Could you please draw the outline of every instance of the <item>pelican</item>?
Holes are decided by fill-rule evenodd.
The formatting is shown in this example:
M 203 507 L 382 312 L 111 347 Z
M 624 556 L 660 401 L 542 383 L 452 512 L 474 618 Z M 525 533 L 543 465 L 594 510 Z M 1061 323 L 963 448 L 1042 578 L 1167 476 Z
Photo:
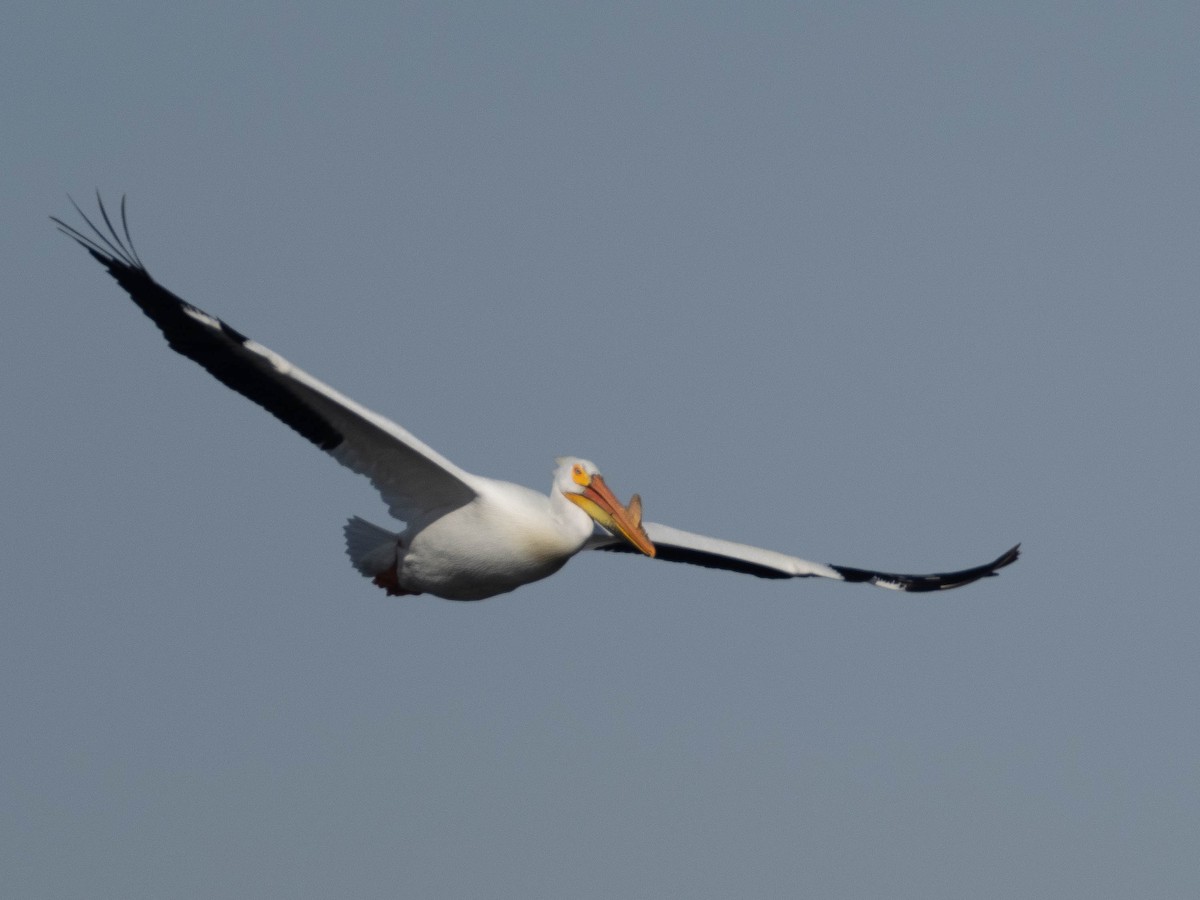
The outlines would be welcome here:
M 627 505 L 618 500 L 593 462 L 575 457 L 558 458 L 549 494 L 464 471 L 391 420 L 365 408 L 213 316 L 179 298 L 152 278 L 133 247 L 122 197 L 118 230 L 98 194 L 102 230 L 71 200 L 84 225 L 74 227 L 53 216 L 51 220 L 101 264 L 164 335 L 171 348 L 198 363 L 221 382 L 255 402 L 352 471 L 369 478 L 393 517 L 406 525 L 399 533 L 353 516 L 344 527 L 347 554 L 356 569 L 392 596 L 430 594 L 451 600 L 479 600 L 509 591 L 557 572 L 573 555 L 585 550 L 619 551 L 774 579 L 818 577 L 913 592 L 952 589 L 995 574 L 1018 558 L 1019 544 L 987 564 L 948 573 L 907 575 L 816 563 L 788 555 L 642 521 L 642 501 L 636 494 Z

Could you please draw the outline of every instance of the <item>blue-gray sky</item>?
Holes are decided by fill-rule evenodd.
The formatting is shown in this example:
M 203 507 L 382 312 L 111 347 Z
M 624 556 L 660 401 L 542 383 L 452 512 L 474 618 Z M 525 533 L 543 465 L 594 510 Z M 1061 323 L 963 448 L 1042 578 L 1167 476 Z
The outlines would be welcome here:
M 0 604 L 0 871 L 18 897 L 1180 897 L 1200 889 L 1200 729 L 1196 720 L 1200 224 L 1200 15 L 1191 4 L 376 4 L 66 4 L 12 5 L 0 16 L 4 172 L 0 221 L 6 320 L 0 332 L 3 594 Z M 555 454 L 594 458 L 620 494 L 642 493 L 650 519 L 835 563 L 915 572 L 984 562 L 1020 539 L 1026 556 L 999 578 L 936 597 L 820 582 L 773 582 L 605 554 L 576 560 L 552 579 L 479 604 L 389 599 L 349 568 L 340 541 L 345 516 L 385 517 L 371 488 L 174 353 L 96 264 L 49 225 L 95 189 L 128 197 L 138 251 L 164 284 L 409 429 L 469 470 L 547 488 Z

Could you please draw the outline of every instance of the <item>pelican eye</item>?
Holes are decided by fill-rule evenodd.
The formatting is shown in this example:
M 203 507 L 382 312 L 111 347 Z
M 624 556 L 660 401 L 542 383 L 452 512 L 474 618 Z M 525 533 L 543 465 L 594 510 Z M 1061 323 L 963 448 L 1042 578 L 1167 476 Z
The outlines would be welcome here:
M 590 478 L 582 465 L 577 464 L 573 466 L 572 477 L 574 482 L 582 486 L 587 486 L 590 482 Z

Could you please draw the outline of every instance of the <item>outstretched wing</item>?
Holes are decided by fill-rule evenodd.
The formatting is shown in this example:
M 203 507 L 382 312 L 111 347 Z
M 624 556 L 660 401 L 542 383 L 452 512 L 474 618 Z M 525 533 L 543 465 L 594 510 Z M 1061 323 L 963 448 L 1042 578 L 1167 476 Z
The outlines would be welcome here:
M 912 592 L 920 592 L 951 589 L 997 574 L 998 570 L 1014 562 L 1019 556 L 1019 544 L 988 564 L 953 572 L 918 575 L 895 574 L 835 565 L 821 564 L 769 550 L 691 533 L 656 523 L 645 523 L 645 528 L 657 551 L 656 559 L 720 569 L 767 578 L 822 577 L 850 582 L 867 582 L 879 587 Z M 590 540 L 586 548 L 616 552 L 638 552 L 631 545 L 607 535 L 597 535 Z
M 390 420 L 358 404 L 289 363 L 284 358 L 170 292 L 151 277 L 132 246 L 122 198 L 119 233 L 101 200 L 98 205 L 105 229 L 99 228 L 76 206 L 91 235 L 52 217 L 59 229 L 81 245 L 100 262 L 163 333 L 171 348 L 200 364 L 222 383 L 252 400 L 353 471 L 368 477 L 397 519 L 408 520 L 430 510 L 458 508 L 476 497 L 475 479 Z

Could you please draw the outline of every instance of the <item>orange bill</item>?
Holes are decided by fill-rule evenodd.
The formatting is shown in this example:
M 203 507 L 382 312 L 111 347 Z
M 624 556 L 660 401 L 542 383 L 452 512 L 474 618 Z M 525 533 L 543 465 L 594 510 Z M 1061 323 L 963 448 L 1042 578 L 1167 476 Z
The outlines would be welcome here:
M 641 499 L 635 494 L 628 507 L 621 504 L 605 483 L 601 475 L 593 475 L 588 480 L 581 493 L 565 493 L 566 497 L 579 506 L 604 528 L 623 538 L 647 556 L 654 557 L 656 550 L 641 524 Z

